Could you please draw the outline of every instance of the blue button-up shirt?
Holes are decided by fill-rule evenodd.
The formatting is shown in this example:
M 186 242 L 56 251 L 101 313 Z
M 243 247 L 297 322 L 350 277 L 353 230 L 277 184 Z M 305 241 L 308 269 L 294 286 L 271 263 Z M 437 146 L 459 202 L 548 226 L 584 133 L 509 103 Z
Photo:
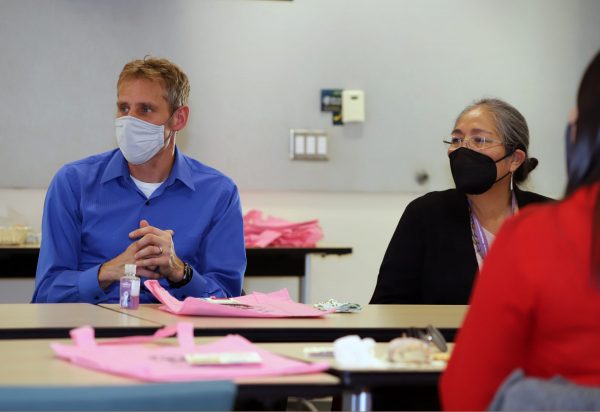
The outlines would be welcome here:
M 176 151 L 173 167 L 167 180 L 147 199 L 131 179 L 127 163 L 119 150 L 115 149 L 68 164 L 61 168 L 51 182 L 46 195 L 42 225 L 42 237 L 33 302 L 41 303 L 62 302 L 117 303 L 119 299 L 119 282 L 114 282 L 104 291 L 98 284 L 98 273 L 100 266 L 123 252 L 133 242 L 127 235 L 139 227 L 140 220 L 145 219 L 154 227 L 174 230 L 173 242 L 177 256 L 193 268 L 192 280 L 186 285 L 177 289 L 170 288 L 165 278 L 159 282 L 177 298 L 218 296 L 223 297 L 240 296 L 246 263 L 241 207 L 238 190 L 233 181 L 218 171 L 208 167 Z M 143 286 L 140 295 L 140 303 L 151 303 L 157 301 Z

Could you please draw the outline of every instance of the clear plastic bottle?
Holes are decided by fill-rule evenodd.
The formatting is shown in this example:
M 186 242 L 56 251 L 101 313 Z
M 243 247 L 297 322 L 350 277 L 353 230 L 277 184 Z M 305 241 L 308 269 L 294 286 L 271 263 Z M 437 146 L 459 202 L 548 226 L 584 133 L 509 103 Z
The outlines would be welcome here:
M 127 309 L 138 309 L 139 305 L 140 282 L 140 278 L 136 276 L 136 264 L 125 264 L 125 275 L 120 280 L 120 306 Z

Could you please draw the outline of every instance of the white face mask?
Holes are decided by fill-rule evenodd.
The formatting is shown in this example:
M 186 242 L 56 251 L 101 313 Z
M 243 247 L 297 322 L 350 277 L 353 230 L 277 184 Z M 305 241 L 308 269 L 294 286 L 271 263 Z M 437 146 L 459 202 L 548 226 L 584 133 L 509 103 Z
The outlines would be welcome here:
M 116 135 L 118 145 L 123 155 L 128 162 L 132 164 L 137 165 L 147 162 L 149 160 L 168 144 L 164 138 L 164 125 L 155 125 L 132 116 L 123 116 L 115 119 Z M 167 140 L 171 138 L 171 133 Z

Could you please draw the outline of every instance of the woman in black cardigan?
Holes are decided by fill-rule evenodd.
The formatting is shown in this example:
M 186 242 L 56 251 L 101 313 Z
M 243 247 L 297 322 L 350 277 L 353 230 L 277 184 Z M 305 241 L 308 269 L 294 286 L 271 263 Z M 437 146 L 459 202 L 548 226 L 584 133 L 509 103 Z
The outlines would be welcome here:
M 375 304 L 467 304 L 477 271 L 503 221 L 528 204 L 551 200 L 541 195 L 521 190 L 517 187 L 537 165 L 537 159 L 528 157 L 529 134 L 526 120 L 514 107 L 498 99 L 483 99 L 466 108 L 458 117 L 450 137 L 446 141 L 452 174 L 457 188 L 439 192 L 431 192 L 411 202 L 405 210 L 390 242 L 381 265 L 375 290 L 370 303 Z

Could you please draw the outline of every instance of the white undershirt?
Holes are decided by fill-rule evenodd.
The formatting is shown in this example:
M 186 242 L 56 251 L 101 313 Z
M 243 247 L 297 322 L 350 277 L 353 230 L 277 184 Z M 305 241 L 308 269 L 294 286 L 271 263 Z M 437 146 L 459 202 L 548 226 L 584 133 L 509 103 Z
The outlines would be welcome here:
M 494 234 L 490 232 L 482 226 L 481 227 L 482 229 L 485 237 L 486 237 L 488 244 L 488 251 L 491 246 L 496 237 Z M 480 254 L 478 253 L 476 245 L 474 243 L 473 247 L 474 246 L 476 256 L 479 269 L 481 269 L 482 264 L 483 260 Z
M 143 192 L 146 197 L 146 198 L 150 198 L 151 194 L 164 182 L 154 183 L 149 183 L 141 181 L 137 179 L 130 175 L 131 178 L 138 188 Z

